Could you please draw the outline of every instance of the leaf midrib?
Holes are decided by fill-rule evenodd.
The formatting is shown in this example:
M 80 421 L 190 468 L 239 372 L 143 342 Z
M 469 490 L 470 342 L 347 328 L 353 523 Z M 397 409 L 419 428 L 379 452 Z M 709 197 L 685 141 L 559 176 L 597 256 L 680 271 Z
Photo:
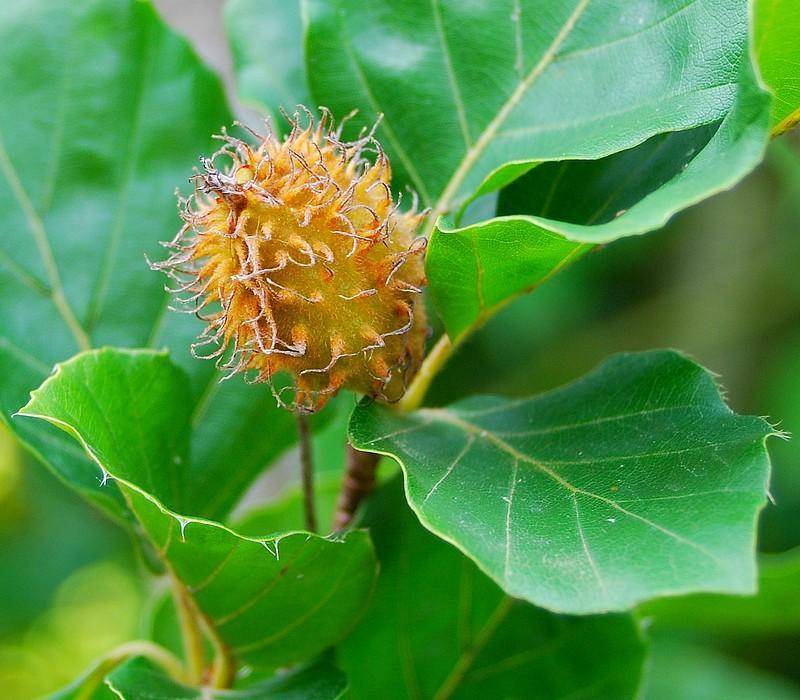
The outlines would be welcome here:
M 503 104 L 495 116 L 485 127 L 472 147 L 468 149 L 439 197 L 428 218 L 425 234 L 430 235 L 436 224 L 437 219 L 449 210 L 452 199 L 478 159 L 483 153 L 509 115 L 554 59 L 559 48 L 569 35 L 591 0 L 579 0 L 575 8 L 542 56 Z
M 145 100 L 153 74 L 156 40 L 155 27 L 148 22 L 145 27 L 146 32 L 140 71 L 140 77 L 135 88 L 132 124 L 129 130 L 129 138 L 122 183 L 119 189 L 115 218 L 111 228 L 95 286 L 87 307 L 85 323 L 88 328 L 92 328 L 100 315 L 111 277 L 111 270 L 128 212 L 131 186 L 138 162 L 141 145 Z

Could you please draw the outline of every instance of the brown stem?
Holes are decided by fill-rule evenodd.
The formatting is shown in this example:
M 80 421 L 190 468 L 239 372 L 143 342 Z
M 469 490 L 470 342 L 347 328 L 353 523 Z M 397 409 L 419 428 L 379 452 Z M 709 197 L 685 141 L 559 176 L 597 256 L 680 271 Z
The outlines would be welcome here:
M 317 522 L 315 508 L 313 462 L 308 416 L 298 410 L 296 414 L 300 453 L 302 489 L 304 502 L 305 526 L 309 532 L 317 532 Z
M 347 465 L 333 523 L 334 530 L 342 530 L 350 524 L 357 509 L 362 500 L 371 493 L 375 484 L 375 474 L 380 455 L 368 452 L 361 452 L 347 444 Z

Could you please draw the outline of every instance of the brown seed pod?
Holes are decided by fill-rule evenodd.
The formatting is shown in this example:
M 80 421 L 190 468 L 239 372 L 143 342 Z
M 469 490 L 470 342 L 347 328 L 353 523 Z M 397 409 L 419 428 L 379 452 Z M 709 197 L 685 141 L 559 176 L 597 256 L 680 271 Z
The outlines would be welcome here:
M 391 167 L 372 131 L 353 142 L 340 141 L 340 132 L 327 128 L 327 111 L 317 123 L 306 109 L 308 124 L 302 128 L 298 115 L 289 120 L 293 130 L 282 142 L 270 132 L 253 145 L 222 132 L 223 147 L 211 159 L 202 159 L 204 171 L 195 176 L 195 194 L 179 202 L 184 225 L 174 240 L 164 245 L 173 250 L 168 260 L 151 265 L 171 276 L 177 301 L 208 324 L 191 349 L 197 357 L 215 358 L 227 376 L 248 371 L 255 381 L 270 381 L 280 371 L 292 376 L 295 395 L 290 407 L 309 412 L 318 410 L 342 387 L 391 402 L 399 399 L 422 357 L 427 327 L 420 293 L 425 283 L 423 263 L 425 240 L 414 235 L 424 213 L 400 210 L 390 191 Z M 228 162 L 222 169 L 215 164 L 221 157 Z M 374 152 L 374 163 L 363 155 Z

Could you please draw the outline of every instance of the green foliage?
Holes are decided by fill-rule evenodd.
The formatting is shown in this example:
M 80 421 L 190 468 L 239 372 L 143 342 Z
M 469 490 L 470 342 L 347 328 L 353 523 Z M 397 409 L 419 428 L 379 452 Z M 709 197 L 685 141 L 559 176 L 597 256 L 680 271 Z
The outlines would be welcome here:
M 510 594 L 556 611 L 582 613 L 625 609 L 648 598 L 697 590 L 714 590 L 743 593 L 754 592 L 755 566 L 753 548 L 755 515 L 762 508 L 769 463 L 763 442 L 772 431 L 766 420 L 735 416 L 723 402 L 713 379 L 704 369 L 674 352 L 656 352 L 613 357 L 587 376 L 566 387 L 526 401 L 477 396 L 449 406 L 401 414 L 363 402 L 351 421 L 351 439 L 357 448 L 394 456 L 405 470 L 408 500 L 427 528 L 461 548 Z
M 376 573 L 373 550 L 366 532 L 355 531 L 340 539 L 329 539 L 302 532 L 289 532 L 264 538 L 245 537 L 216 522 L 183 514 L 187 482 L 188 410 L 183 398 L 188 390 L 188 379 L 162 354 L 149 351 L 102 350 L 84 353 L 57 367 L 55 374 L 36 390 L 20 415 L 46 420 L 74 437 L 103 471 L 104 479 L 113 479 L 153 547 L 188 593 L 214 634 L 240 662 L 256 668 L 273 668 L 311 657 L 342 637 L 367 603 Z
M 640 608 L 640 613 L 652 619 L 652 624 L 658 628 L 700 631 L 710 629 L 716 634 L 736 638 L 752 638 L 762 636 L 797 633 L 800 629 L 800 602 L 797 595 L 797 587 L 800 580 L 800 550 L 778 555 L 763 555 L 759 561 L 758 592 L 756 596 L 736 597 L 713 594 L 699 594 L 677 598 L 656 600 L 650 602 Z
M 793 0 L 754 0 L 754 42 L 761 75 L 774 95 L 771 120 L 774 134 L 778 135 L 793 127 L 800 119 L 800 80 L 797 75 L 800 70 L 800 43 L 796 40 L 800 29 L 800 6 Z
M 339 661 L 350 680 L 350 698 L 434 697 L 439 698 L 489 697 L 525 697 L 534 700 L 575 695 L 618 700 L 635 697 L 646 649 L 636 624 L 629 616 L 560 617 L 507 597 L 466 558 L 422 529 L 403 500 L 400 482 L 396 478 L 376 493 L 364 518 L 374 537 L 382 569 L 373 604 L 365 618 L 340 648 Z
M 437 227 L 439 233 L 426 258 L 426 267 L 430 280 L 430 293 L 450 338 L 457 342 L 483 323 L 504 304 L 523 292 L 529 292 L 586 251 L 590 247 L 572 242 L 545 229 L 531 228 L 526 220 L 519 218 L 499 218 L 487 223 L 454 230 Z
M 723 697 L 727 700 L 799 700 L 800 690 L 793 685 L 720 654 L 696 645 L 657 641 L 653 646 L 650 668 L 642 700 L 718 700 Z
M 238 691 L 211 691 L 190 687 L 170 679 L 162 670 L 144 659 L 138 658 L 127 662 L 111 673 L 105 682 L 117 698 L 124 700 L 138 700 L 145 697 L 150 700 L 335 700 L 341 696 L 346 686 L 346 680 L 340 671 L 327 662 L 321 662 L 302 669 L 261 682 L 256 682 L 249 687 Z
M 642 698 L 797 697 L 792 687 L 700 645 L 711 628 L 738 655 L 745 640 L 799 633 L 797 554 L 757 559 L 754 534 L 770 476 L 764 439 L 775 432 L 766 420 L 732 413 L 710 373 L 674 350 L 615 356 L 573 383 L 528 399 L 478 395 L 441 407 L 423 407 L 427 387 L 456 348 L 462 347 L 462 396 L 502 368 L 509 388 L 534 365 L 508 366 L 521 352 L 518 333 L 539 337 L 596 291 L 609 296 L 625 266 L 611 269 L 606 287 L 579 283 L 533 315 L 520 306 L 515 333 L 488 325 L 502 351 L 485 367 L 463 342 L 509 303 L 534 290 L 602 244 L 659 229 L 682 210 L 733 186 L 761 162 L 768 138 L 791 127 L 800 107 L 797 77 L 800 14 L 793 0 L 644 0 L 465 1 L 461 0 L 229 0 L 224 11 L 239 98 L 287 130 L 278 114 L 301 103 L 329 107 L 348 137 L 382 118 L 375 134 L 392 160 L 394 195 L 409 187 L 431 211 L 423 226 L 430 301 L 444 331 L 399 407 L 389 408 L 343 394 L 313 424 L 319 521 L 330 523 L 341 488 L 346 439 L 361 450 L 391 456 L 403 471 L 383 469 L 355 527 L 328 535 L 303 531 L 304 502 L 293 478 L 250 486 L 277 459 L 296 467 L 294 416 L 276 406 L 269 388 L 221 377 L 188 351 L 200 321 L 168 312 L 162 280 L 147 268 L 180 227 L 172 190 L 188 193 L 192 164 L 217 148 L 210 135 L 233 121 L 219 77 L 141 0 L 19 0 L 0 6 L 0 413 L 15 435 L 64 482 L 128 531 L 142 558 L 172 589 L 158 585 L 143 639 L 111 650 L 56 698 L 371 698 Z M 774 401 L 792 415 L 791 373 L 782 373 Z M 783 182 L 799 179 L 796 157 L 778 153 Z M 781 474 L 778 484 L 792 504 L 795 479 Z M 792 545 L 796 518 L 785 515 L 784 546 Z M 48 538 L 65 535 L 47 519 Z
M 677 211 L 734 184 L 762 159 L 770 103 L 755 80 L 747 49 L 747 13 L 744 3 L 704 0 L 677 7 L 670 3 L 635 2 L 622 17 L 614 4 L 564 1 L 550 4 L 546 14 L 533 2 L 445 3 L 416 0 L 396 11 L 380 0 L 309 1 L 308 63 L 312 89 L 317 100 L 343 113 L 345 104 L 358 106 L 367 121 L 383 113 L 380 132 L 401 176 L 433 209 L 430 248 L 426 266 L 433 300 L 453 342 L 514 296 L 539 284 L 548 273 L 576 258 L 580 248 L 558 241 L 559 235 L 574 241 L 603 242 L 659 228 Z M 435 224 L 437 216 L 451 210 L 461 211 L 473 199 L 506 186 L 545 160 L 561 163 L 546 181 L 542 209 L 532 210 L 536 189 L 524 186 L 519 207 L 504 207 L 506 216 L 458 229 Z M 553 201 L 559 182 L 573 170 L 580 172 L 577 186 L 567 189 L 571 212 L 562 220 Z M 660 66 L 658 77 L 642 81 L 640 71 L 626 70 L 629 64 Z M 592 174 L 573 162 L 600 159 Z M 583 205 L 585 212 L 577 221 L 573 218 Z M 725 57 L 735 54 L 742 57 L 733 63 Z M 691 72 L 678 68 L 693 63 Z
M 0 11 L 0 203 L 4 233 L 0 247 L 0 317 L 4 318 L 0 340 L 0 406 L 5 420 L 25 402 L 28 393 L 45 379 L 54 364 L 91 345 L 171 346 L 178 361 L 192 376 L 192 390 L 183 398 L 199 429 L 195 455 L 196 489 L 207 492 L 224 474 L 232 474 L 221 496 L 191 513 L 222 518 L 262 468 L 294 440 L 291 416 L 277 409 L 268 388 L 248 388 L 241 380 L 219 385 L 212 363 L 192 360 L 187 349 L 198 329 L 192 320 L 169 312 L 162 280 L 148 269 L 145 258 L 160 259 L 164 254 L 157 242 L 171 239 L 179 227 L 173 190 L 185 183 L 199 154 L 214 150 L 210 136 L 231 120 L 219 79 L 202 65 L 187 43 L 165 27 L 148 3 L 123 0 L 81 2 L 28 0 L 4 4 Z M 12 422 L 20 437 L 65 481 L 117 519 L 130 520 L 115 484 L 103 489 L 80 450 L 62 436 L 42 432 L 42 424 Z M 233 475 L 228 465 L 235 461 L 239 466 Z M 259 423 L 245 419 L 242 408 Z
M 224 14 L 226 27 L 236 68 L 237 88 L 240 99 L 272 118 L 274 126 L 280 130 L 285 130 L 285 122 L 278 111 L 280 106 L 292 113 L 297 105 L 311 103 L 306 85 L 302 48 L 302 32 L 299 0 L 231 0 L 225 5 Z
M 546 13 L 533 1 L 482 3 L 412 1 L 399 8 L 379 0 L 308 1 L 308 74 L 314 96 L 340 114 L 358 106 L 367 122 L 383 112 L 382 137 L 406 181 L 437 214 L 509 183 L 537 161 L 598 158 L 633 147 L 655 134 L 688 129 L 721 120 L 724 124 L 692 166 L 654 202 L 642 203 L 648 212 L 673 210 L 734 182 L 759 161 L 764 144 L 764 124 L 770 103 L 754 83 L 747 51 L 747 12 L 745 3 L 731 3 L 726 0 L 701 0 L 687 4 L 642 1 L 627 4 L 623 14 L 615 4 L 567 0 L 549 3 Z M 621 221 L 608 233 L 583 234 L 593 240 L 607 239 L 641 226 Z

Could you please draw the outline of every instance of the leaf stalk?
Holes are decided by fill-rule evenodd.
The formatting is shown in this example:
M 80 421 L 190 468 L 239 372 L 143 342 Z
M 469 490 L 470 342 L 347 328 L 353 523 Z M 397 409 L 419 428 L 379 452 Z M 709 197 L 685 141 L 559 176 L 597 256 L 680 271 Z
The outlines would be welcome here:
M 205 670 L 205 648 L 203 634 L 188 591 L 175 575 L 170 572 L 173 594 L 178 614 L 185 655 L 188 668 L 188 680 L 196 685 L 202 683 Z
M 300 453 L 302 487 L 305 519 L 305 528 L 310 532 L 317 532 L 318 528 L 315 507 L 314 480 L 313 457 L 309 421 L 308 415 L 300 410 L 295 410 Z

